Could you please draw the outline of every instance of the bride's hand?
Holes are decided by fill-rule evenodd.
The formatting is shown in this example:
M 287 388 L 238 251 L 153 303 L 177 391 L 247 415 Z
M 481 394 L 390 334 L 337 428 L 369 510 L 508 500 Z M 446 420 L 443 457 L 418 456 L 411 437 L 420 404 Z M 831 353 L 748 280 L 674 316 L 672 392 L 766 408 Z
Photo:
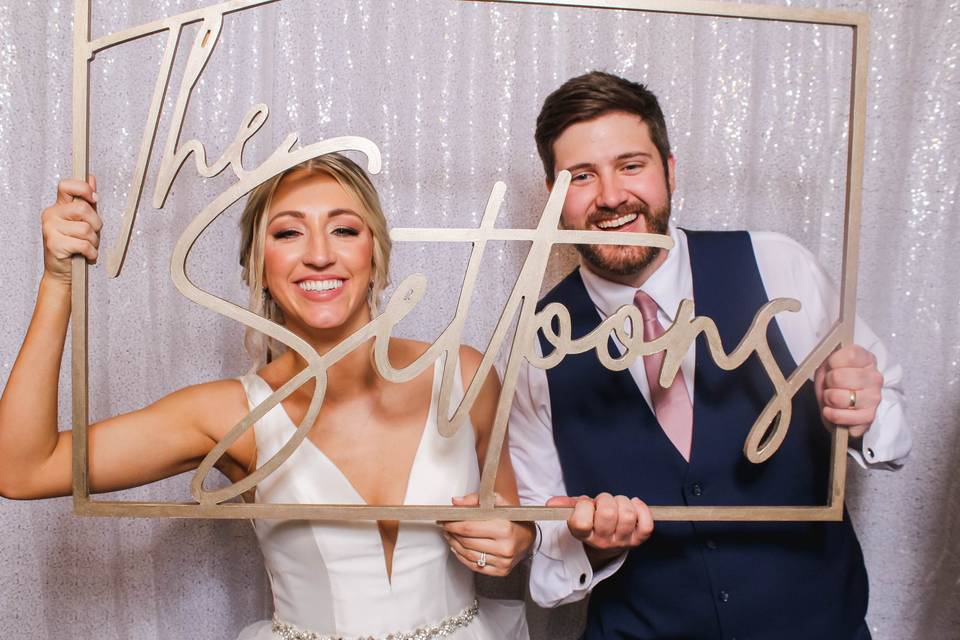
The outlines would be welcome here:
M 474 572 L 492 576 L 506 576 L 518 564 L 529 556 L 529 551 L 535 539 L 535 525 L 531 522 L 514 522 L 507 520 L 468 521 L 442 522 L 444 536 L 458 560 Z M 479 494 L 473 493 L 460 498 L 452 498 L 453 505 L 472 507 L 479 505 Z M 511 506 L 497 494 L 495 502 L 496 506 Z
M 88 182 L 70 179 L 62 180 L 58 185 L 56 202 L 42 212 L 42 230 L 44 249 L 45 277 L 69 285 L 71 278 L 71 257 L 77 254 L 83 255 L 91 264 L 97 260 L 102 222 L 96 211 L 96 180 L 91 175 Z

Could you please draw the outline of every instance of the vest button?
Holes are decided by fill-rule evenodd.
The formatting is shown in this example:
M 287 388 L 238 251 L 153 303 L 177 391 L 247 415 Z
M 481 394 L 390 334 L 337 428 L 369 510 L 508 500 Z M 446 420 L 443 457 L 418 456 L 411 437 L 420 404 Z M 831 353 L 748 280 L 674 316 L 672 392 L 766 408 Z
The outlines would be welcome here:
M 586 582 L 586 575 L 585 573 L 581 573 L 579 577 L 579 581 L 580 585 L 584 585 Z
M 729 601 L 729 594 L 725 590 L 721 590 L 718 594 L 718 597 L 721 602 L 725 603 Z
M 698 483 L 694 483 L 691 487 L 691 491 L 694 496 L 701 496 L 703 491 L 702 486 Z
M 708 549 L 713 550 L 719 549 L 718 548 L 718 546 L 715 540 L 711 539 L 707 539 L 709 540 L 706 540 L 705 545 Z

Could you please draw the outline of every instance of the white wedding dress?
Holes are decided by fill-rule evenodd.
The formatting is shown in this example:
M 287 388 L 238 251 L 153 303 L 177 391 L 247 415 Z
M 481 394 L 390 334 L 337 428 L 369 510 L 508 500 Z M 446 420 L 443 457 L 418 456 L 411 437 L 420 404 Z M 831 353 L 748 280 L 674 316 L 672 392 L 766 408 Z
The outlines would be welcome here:
M 443 637 L 458 640 L 526 640 L 528 636 L 522 601 L 481 600 L 476 607 L 473 573 L 457 561 L 436 524 L 429 522 L 401 522 L 393 555 L 392 578 L 388 579 L 379 529 L 375 521 L 339 522 L 259 520 L 253 522 L 271 583 L 275 612 L 274 621 L 260 621 L 244 629 L 237 640 L 312 640 L 370 638 L 424 638 Z M 451 497 L 476 491 L 480 483 L 473 428 L 468 421 L 449 439 L 437 432 L 436 416 L 441 368 L 434 370 L 433 397 L 421 440 L 412 465 L 404 504 L 449 505 Z M 307 437 L 278 470 L 258 485 L 256 502 L 334 504 L 365 504 L 363 499 L 336 465 Z M 270 458 L 288 441 L 296 427 L 279 404 L 254 426 L 259 465 Z M 261 377 L 251 374 L 241 378 L 252 410 L 273 392 Z M 456 399 L 462 396 L 462 386 L 457 375 Z M 415 635 L 432 628 L 434 635 Z

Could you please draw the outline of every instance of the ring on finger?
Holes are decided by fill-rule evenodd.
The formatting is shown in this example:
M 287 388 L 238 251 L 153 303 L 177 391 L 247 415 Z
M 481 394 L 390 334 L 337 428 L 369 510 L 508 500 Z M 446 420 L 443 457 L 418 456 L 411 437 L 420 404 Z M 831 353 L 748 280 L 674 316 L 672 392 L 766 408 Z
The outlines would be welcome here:
M 475 561 L 477 566 L 481 568 L 485 567 L 487 563 L 487 554 L 484 552 L 480 552 L 479 558 Z
M 851 389 L 850 388 L 849 393 L 848 409 L 855 409 L 857 402 L 857 395 L 855 390 Z

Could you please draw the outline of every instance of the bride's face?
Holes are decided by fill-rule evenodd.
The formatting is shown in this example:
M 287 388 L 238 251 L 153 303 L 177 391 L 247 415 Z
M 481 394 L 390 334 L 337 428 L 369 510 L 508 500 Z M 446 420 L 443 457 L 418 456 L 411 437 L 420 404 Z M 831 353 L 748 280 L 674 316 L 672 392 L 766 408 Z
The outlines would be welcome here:
M 294 172 L 284 178 L 273 195 L 267 215 L 267 225 L 264 249 L 264 284 L 283 312 L 285 325 L 296 333 L 306 336 L 324 329 L 345 329 L 351 332 L 370 321 L 367 299 L 373 273 L 373 237 L 361 214 L 361 205 L 356 196 L 342 187 L 334 178 L 322 173 Z

